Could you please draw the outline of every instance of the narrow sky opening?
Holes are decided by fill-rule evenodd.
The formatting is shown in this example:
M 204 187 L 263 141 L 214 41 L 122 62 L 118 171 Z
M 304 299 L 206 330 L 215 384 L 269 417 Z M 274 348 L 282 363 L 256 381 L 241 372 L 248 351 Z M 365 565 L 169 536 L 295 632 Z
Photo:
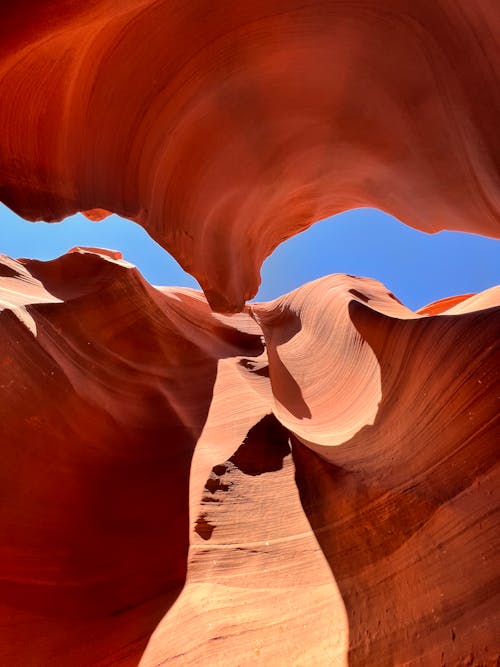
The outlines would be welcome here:
M 443 232 L 431 235 L 410 228 L 391 216 L 378 210 L 365 208 L 346 212 L 317 223 L 307 230 L 283 243 L 265 262 L 262 269 L 262 284 L 255 300 L 269 300 L 294 289 L 307 282 L 331 273 L 347 273 L 379 279 L 410 308 L 416 309 L 434 300 L 457 294 L 481 291 L 500 282 L 500 241 L 475 235 L 456 232 Z M 125 259 L 136 265 L 151 284 L 199 288 L 197 281 L 183 270 L 172 256 L 155 243 L 140 225 L 113 215 L 98 223 L 90 221 L 80 214 L 72 216 L 61 223 L 30 223 L 17 216 L 5 206 L 0 206 L 0 253 L 15 257 L 32 257 L 45 260 L 57 257 L 76 245 L 104 247 L 121 251 Z
M 189 274 L 184 271 L 173 257 L 151 238 L 140 225 L 116 215 L 112 215 L 99 222 L 92 222 L 81 214 L 72 215 L 59 223 L 29 222 L 18 216 L 5 206 L 0 205 L 0 253 L 8 255 L 13 258 L 24 257 L 45 260 L 54 259 L 76 246 L 101 247 L 121 251 L 124 259 L 136 265 L 147 280 L 156 285 L 189 287 L 200 289 L 198 282 Z
M 349 211 L 320 221 L 304 232 L 287 240 L 263 263 L 261 287 L 257 296 L 258 300 L 267 300 L 329 273 L 345 273 L 374 278 L 380 281 L 408 307 L 417 309 L 432 301 L 449 296 L 481 291 L 500 283 L 500 241 L 482 236 L 460 232 L 443 231 L 436 234 L 429 234 L 413 229 L 388 214 L 376 209 L 364 208 Z

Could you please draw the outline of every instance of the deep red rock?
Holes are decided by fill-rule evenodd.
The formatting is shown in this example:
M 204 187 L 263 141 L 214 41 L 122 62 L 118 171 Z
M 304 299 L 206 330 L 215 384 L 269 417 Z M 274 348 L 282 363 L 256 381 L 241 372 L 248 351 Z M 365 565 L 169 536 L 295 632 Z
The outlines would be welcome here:
M 376 281 L 341 275 L 324 277 L 270 303 L 244 305 L 257 291 L 261 263 L 278 244 L 324 217 L 357 206 L 375 206 L 426 232 L 455 229 L 499 237 L 499 8 L 494 0 L 315 0 L 255 0 L 249 3 L 163 0 L 19 0 L 2 6 L 0 33 L 0 199 L 26 219 L 55 221 L 79 210 L 96 222 L 112 212 L 136 220 L 198 279 L 205 292 L 152 286 L 117 251 L 78 247 L 54 261 L 0 259 L 0 627 L 0 665 L 16 666 L 301 665 L 440 666 L 499 665 L 498 517 L 499 495 L 499 288 L 441 300 L 413 313 Z
M 455 228 L 499 237 L 499 173 L 500 51 L 495 39 L 500 30 L 500 11 L 495 0 L 364 0 L 360 3 L 341 0 L 255 0 L 250 3 L 160 0 L 93 0 L 89 2 L 28 0 L 4 5 L 0 27 L 0 198 L 26 219 L 58 220 L 79 210 L 105 209 L 137 221 L 198 279 L 215 309 L 234 311 L 257 292 L 261 262 L 280 242 L 325 217 L 356 206 L 375 206 L 426 232 Z
M 214 315 L 199 291 L 150 287 L 133 266 L 105 252 L 77 250 L 51 262 L 3 260 L 0 284 L 2 343 L 0 378 L 0 416 L 2 432 L 1 573 L 2 663 L 7 664 L 87 665 L 230 664 L 345 664 L 349 652 L 350 664 L 454 664 L 472 654 L 480 665 L 497 657 L 498 591 L 495 585 L 494 510 L 498 505 L 498 289 L 474 296 L 437 316 L 416 315 L 403 306 L 377 281 L 330 275 L 268 304 L 255 304 L 235 316 Z

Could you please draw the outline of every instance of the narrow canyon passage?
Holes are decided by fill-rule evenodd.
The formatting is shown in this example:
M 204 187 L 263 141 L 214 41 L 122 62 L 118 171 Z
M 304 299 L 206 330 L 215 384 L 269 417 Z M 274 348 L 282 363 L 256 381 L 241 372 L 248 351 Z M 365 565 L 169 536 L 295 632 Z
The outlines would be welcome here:
M 405 308 L 377 281 L 336 275 L 320 279 L 272 302 L 253 305 L 238 315 L 213 314 L 200 291 L 151 287 L 133 266 L 104 252 L 76 251 L 51 262 L 2 260 L 0 316 L 4 334 L 0 384 L 3 504 L 0 519 L 6 540 L 2 553 L 3 650 L 6 662 L 37 660 L 49 665 L 129 664 L 181 664 L 279 662 L 349 665 L 450 662 L 471 658 L 481 665 L 497 658 L 490 631 L 496 615 L 494 511 L 498 488 L 497 458 L 499 361 L 498 288 L 467 298 L 435 316 L 419 315 Z
M 285 261 L 294 283 L 255 302 L 264 263 L 285 241 L 340 213 L 350 218 L 353 208 L 382 212 L 425 234 L 452 231 L 500 239 L 500 4 L 494 0 L 119 0 L 20 0 L 2 3 L 0 30 L 0 202 L 27 221 L 57 222 L 80 212 L 93 224 L 105 219 L 140 257 L 136 224 L 162 249 L 195 281 L 179 289 L 148 278 L 111 243 L 78 240 L 51 255 L 45 246 L 16 261 L 0 243 L 0 324 L 0 664 L 9 667 L 299 666 L 304 667 L 499 667 L 500 301 L 498 247 L 472 242 L 458 253 L 459 242 L 434 250 L 433 270 L 417 251 L 419 237 L 372 243 L 370 233 L 317 242 L 307 262 Z M 389 278 L 405 276 L 412 304 L 370 268 L 348 268 L 347 249 L 379 263 Z M 485 282 L 471 284 L 452 277 L 450 253 L 456 275 L 477 273 Z M 442 290 L 425 300 L 423 283 Z

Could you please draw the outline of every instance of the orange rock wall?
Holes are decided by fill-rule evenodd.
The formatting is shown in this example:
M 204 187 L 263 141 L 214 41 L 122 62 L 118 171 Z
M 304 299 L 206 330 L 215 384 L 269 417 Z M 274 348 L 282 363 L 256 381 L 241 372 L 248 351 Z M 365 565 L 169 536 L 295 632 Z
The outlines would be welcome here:
M 26 219 L 55 221 L 79 210 L 96 222 L 111 212 L 136 220 L 198 279 L 204 291 L 150 286 L 116 251 L 77 248 L 53 262 L 0 258 L 0 535 L 0 664 L 9 666 L 216 665 L 492 666 L 500 664 L 498 568 L 500 318 L 498 289 L 441 300 L 414 314 L 375 280 L 344 275 L 326 276 L 270 303 L 244 305 L 257 292 L 261 262 L 282 241 L 324 217 L 357 206 L 377 206 L 424 232 L 453 229 L 499 237 L 499 8 L 494 0 L 316 0 L 256 0 L 252 2 L 152 0 L 19 0 L 1 7 L 0 37 L 0 199 Z
M 368 665 L 409 664 L 456 664 L 472 655 L 478 665 L 497 658 L 498 592 L 496 587 L 495 510 L 498 505 L 498 289 L 487 290 L 434 317 L 409 312 L 377 281 L 337 275 L 323 278 L 271 303 L 253 305 L 234 316 L 214 314 L 199 291 L 150 287 L 131 264 L 104 254 L 78 249 L 52 262 L 3 260 L 0 293 L 2 340 L 0 383 L 2 442 L 1 571 L 2 663 L 27 665 L 240 664 L 340 664 Z
M 424 231 L 455 229 L 499 236 L 499 51 L 500 12 L 494 0 L 380 0 L 344 1 L 257 0 L 250 3 L 160 0 L 93 0 L 86 3 L 28 1 L 6 4 L 0 27 L 0 174 L 0 198 L 19 214 L 30 219 L 58 220 L 78 210 L 106 209 L 137 221 L 198 279 L 215 309 L 235 311 L 258 291 L 260 263 L 280 242 L 324 217 L 357 206 L 375 206 Z

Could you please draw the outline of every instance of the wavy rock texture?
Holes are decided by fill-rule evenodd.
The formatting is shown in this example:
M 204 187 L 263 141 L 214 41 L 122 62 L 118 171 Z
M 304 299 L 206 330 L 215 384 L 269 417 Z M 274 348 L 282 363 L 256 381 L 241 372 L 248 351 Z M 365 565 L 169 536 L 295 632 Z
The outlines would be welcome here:
M 340 275 L 325 277 L 268 304 L 253 304 L 237 315 L 213 314 L 202 294 L 194 290 L 151 287 L 133 266 L 106 251 L 76 250 L 52 262 L 2 260 L 0 284 L 2 351 L 0 372 L 1 462 L 1 663 L 8 665 L 284 665 L 494 665 L 498 659 L 498 523 L 499 289 L 467 298 L 436 316 L 413 314 L 377 281 Z
M 448 228 L 499 236 L 500 10 L 494 0 L 254 0 L 248 3 L 163 0 L 19 0 L 3 6 L 0 27 L 0 199 L 27 219 L 58 220 L 78 210 L 96 222 L 113 212 L 137 221 L 197 278 L 205 291 L 152 287 L 117 252 L 79 247 L 53 262 L 0 259 L 0 432 L 2 445 L 0 523 L 0 664 L 9 666 L 252 665 L 480 666 L 500 664 L 498 569 L 500 352 L 499 289 L 445 299 L 412 313 L 377 281 L 342 275 L 324 277 L 270 303 L 244 305 L 257 292 L 261 262 L 282 241 L 328 215 L 357 206 L 376 206 L 427 232 Z
M 248 2 L 193 0 L 93 0 L 79 3 L 68 0 L 22 0 L 4 4 L 0 26 L 0 198 L 27 219 L 58 220 L 81 209 L 97 220 L 111 211 L 139 222 L 198 279 L 214 309 L 235 312 L 257 291 L 262 260 L 282 241 L 328 215 L 353 207 L 375 206 L 420 229 L 431 232 L 448 228 L 499 236 L 499 53 L 500 12 L 496 0 L 314 0 L 255 0 Z

